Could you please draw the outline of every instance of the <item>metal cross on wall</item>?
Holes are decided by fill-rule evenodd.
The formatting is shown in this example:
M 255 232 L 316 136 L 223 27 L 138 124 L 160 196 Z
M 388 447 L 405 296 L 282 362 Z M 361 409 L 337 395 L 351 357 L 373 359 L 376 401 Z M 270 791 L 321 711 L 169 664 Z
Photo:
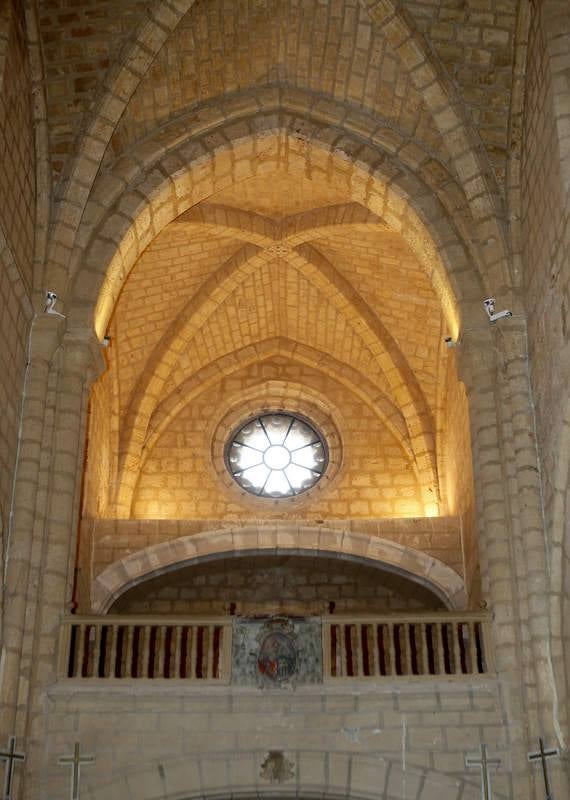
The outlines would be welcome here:
M 486 744 L 481 744 L 480 749 L 480 757 L 466 757 L 465 764 L 467 768 L 479 768 L 481 773 L 481 800 L 492 800 L 491 782 L 489 768 L 492 767 L 498 767 L 501 763 L 501 759 L 497 758 L 488 758 Z
M 62 766 L 72 766 L 71 796 L 71 800 L 80 800 L 80 766 L 95 763 L 95 756 L 80 756 L 80 745 L 77 741 L 74 746 L 74 752 L 73 756 L 64 756 L 60 757 L 58 763 Z
M 16 736 L 10 736 L 9 738 L 8 751 L 0 751 L 0 759 L 6 762 L 3 800 L 11 800 L 12 785 L 14 773 L 15 762 L 23 762 L 25 759 L 25 754 L 16 752 Z
M 539 739 L 539 751 L 533 752 L 527 754 L 528 761 L 532 763 L 540 760 L 542 763 L 542 767 L 546 796 L 546 800 L 554 800 L 553 795 L 551 791 L 548 770 L 547 759 L 560 756 L 560 752 L 558 748 L 545 749 L 544 740 L 541 736 Z

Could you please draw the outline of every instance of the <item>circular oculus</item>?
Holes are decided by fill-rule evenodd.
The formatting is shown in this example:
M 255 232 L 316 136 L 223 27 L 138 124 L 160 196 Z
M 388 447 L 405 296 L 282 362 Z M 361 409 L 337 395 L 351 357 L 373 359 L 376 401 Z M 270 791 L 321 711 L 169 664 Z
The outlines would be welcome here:
M 312 488 L 320 479 L 326 470 L 328 462 L 327 446 L 323 436 L 309 421 L 289 412 L 274 412 L 260 415 L 248 420 L 231 437 L 226 449 L 226 461 L 230 474 L 242 489 L 255 496 L 275 499 L 296 496 Z

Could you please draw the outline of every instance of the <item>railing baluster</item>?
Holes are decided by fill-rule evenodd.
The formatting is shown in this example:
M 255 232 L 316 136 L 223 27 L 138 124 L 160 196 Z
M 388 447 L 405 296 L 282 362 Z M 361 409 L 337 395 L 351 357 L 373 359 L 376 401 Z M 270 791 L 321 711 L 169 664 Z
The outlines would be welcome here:
M 173 628 L 172 664 L 171 662 L 171 677 L 178 679 L 181 677 L 181 650 L 182 628 L 179 624 Z
M 207 629 L 208 633 L 207 650 L 207 670 L 206 677 L 209 679 L 213 678 L 214 649 L 214 626 L 209 625 Z
M 451 623 L 453 643 L 453 674 L 458 675 L 462 674 L 461 655 L 460 639 L 461 633 L 461 623 L 455 621 Z
M 75 655 L 76 655 L 74 667 L 74 676 L 79 677 L 84 677 L 83 672 L 83 666 L 85 655 L 86 625 L 81 624 L 76 627 Z
M 189 677 L 192 679 L 196 679 L 197 675 L 197 664 L 198 650 L 197 646 L 198 632 L 198 626 L 193 624 L 190 628 L 191 636 L 190 659 L 190 673 Z
M 451 670 L 451 664 L 450 659 L 451 659 L 449 647 L 449 626 L 446 622 L 439 625 L 441 641 L 441 655 L 442 659 L 441 664 L 441 675 L 448 674 Z
M 98 673 L 100 658 L 101 639 L 102 625 L 94 625 L 94 636 L 90 660 L 90 664 L 88 664 L 88 677 L 99 678 L 99 671 Z
M 409 675 L 413 675 L 412 654 L 412 638 L 414 634 L 412 623 L 404 622 L 403 627 L 404 634 L 402 637 L 405 649 L 405 674 Z
M 443 648 L 443 639 L 441 626 L 440 622 L 436 622 L 433 627 L 434 655 L 434 675 L 441 675 L 445 673 L 444 655 Z
M 104 678 L 108 677 L 108 664 L 110 644 L 110 634 L 108 625 L 102 625 L 100 632 L 100 636 L 98 652 L 97 669 L 98 677 Z
M 467 672 L 471 674 L 477 674 L 478 670 L 477 665 L 477 651 L 475 631 L 475 625 L 471 620 L 468 624 L 468 639 L 466 647 L 466 660 Z
M 110 625 L 109 628 L 110 633 L 109 662 L 108 673 L 108 677 L 113 678 L 115 677 L 115 673 L 117 652 L 118 626 L 114 625 Z
M 353 642 L 356 649 L 356 670 L 355 677 L 359 678 L 364 677 L 363 650 L 363 641 L 362 639 L 365 627 L 362 623 L 357 623 L 354 627 L 355 634 L 353 638 Z
M 155 645 L 157 656 L 155 678 L 164 678 L 165 662 L 165 653 L 166 643 L 165 626 L 160 625 L 156 627 L 156 634 Z
M 347 650 L 347 674 L 351 677 L 358 677 L 358 646 L 357 625 L 353 623 L 347 626 L 346 642 L 345 642 Z
M 185 625 L 182 634 L 182 641 L 183 645 L 181 655 L 181 675 L 187 679 L 191 677 L 191 657 L 192 635 L 192 629 L 190 625 Z
M 133 628 L 130 624 L 123 627 L 123 664 L 122 671 L 123 677 L 128 679 L 132 677 L 132 667 L 133 645 Z
M 145 627 L 141 627 L 141 637 L 142 641 L 141 646 L 142 655 L 141 666 L 141 678 L 149 678 L 152 672 L 150 663 L 151 655 L 151 636 L 152 626 L 148 625 L 143 626 Z
M 392 677 L 397 675 L 396 667 L 396 653 L 395 630 L 394 623 L 390 622 L 388 624 L 388 653 L 389 673 Z
M 421 647 L 421 674 L 426 676 L 430 674 L 429 665 L 428 643 L 427 636 L 427 623 L 419 622 Z
M 109 659 L 111 634 L 109 625 L 103 625 L 101 632 L 100 650 L 99 659 L 99 664 L 98 668 L 100 677 L 105 678 L 109 677 Z
M 132 629 L 132 643 L 131 674 L 133 678 L 141 678 L 141 659 L 143 638 L 142 637 L 142 626 L 136 624 L 129 627 Z
M 376 677 L 380 675 L 380 670 L 378 646 L 378 625 L 374 623 L 371 625 L 372 645 L 369 649 L 370 667 L 370 676 Z
M 491 648 L 490 637 L 490 625 L 480 622 L 476 622 L 475 626 L 476 642 L 477 646 L 478 670 L 480 660 L 480 672 L 485 674 L 494 670 L 494 655 Z

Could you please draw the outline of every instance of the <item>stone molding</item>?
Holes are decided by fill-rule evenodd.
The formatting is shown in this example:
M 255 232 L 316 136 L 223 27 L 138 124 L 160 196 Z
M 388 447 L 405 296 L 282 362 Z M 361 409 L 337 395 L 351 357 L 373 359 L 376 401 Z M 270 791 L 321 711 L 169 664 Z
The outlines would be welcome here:
M 333 528 L 285 523 L 259 526 L 250 525 L 207 531 L 155 545 L 127 556 L 108 567 L 93 580 L 91 601 L 93 611 L 99 614 L 106 613 L 118 596 L 132 586 L 170 570 L 211 558 L 260 553 L 325 555 L 336 554 L 341 557 L 377 562 L 385 569 L 390 569 L 420 583 L 435 592 L 450 609 L 461 610 L 466 607 L 467 599 L 463 580 L 455 571 L 438 560 L 422 552 L 379 537 Z

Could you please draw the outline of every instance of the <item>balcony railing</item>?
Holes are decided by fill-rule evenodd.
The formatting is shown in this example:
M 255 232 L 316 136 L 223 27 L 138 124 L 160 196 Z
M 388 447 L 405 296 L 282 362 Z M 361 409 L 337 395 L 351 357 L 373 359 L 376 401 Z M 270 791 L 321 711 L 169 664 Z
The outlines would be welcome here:
M 374 617 L 364 618 L 332 617 L 323 619 L 323 650 L 325 661 L 324 673 L 330 680 L 417 676 L 441 676 L 482 675 L 492 671 L 492 650 L 490 646 L 490 617 L 479 614 L 446 614 L 422 616 L 392 615 L 380 618 Z
M 59 659 L 59 676 L 65 679 L 116 680 L 181 680 L 202 683 L 229 684 L 232 679 L 232 636 L 235 617 L 204 618 L 188 617 L 129 617 L 125 616 L 85 617 L 74 616 L 62 620 Z M 414 676 L 439 677 L 485 675 L 494 671 L 490 641 L 490 616 L 486 614 L 445 613 L 406 615 L 399 614 L 377 617 L 328 616 L 321 619 L 323 681 L 395 679 Z
M 122 679 L 178 679 L 207 682 L 229 683 L 232 618 L 183 618 L 106 616 L 102 617 L 70 617 L 63 622 L 60 656 L 60 675 L 69 678 Z

